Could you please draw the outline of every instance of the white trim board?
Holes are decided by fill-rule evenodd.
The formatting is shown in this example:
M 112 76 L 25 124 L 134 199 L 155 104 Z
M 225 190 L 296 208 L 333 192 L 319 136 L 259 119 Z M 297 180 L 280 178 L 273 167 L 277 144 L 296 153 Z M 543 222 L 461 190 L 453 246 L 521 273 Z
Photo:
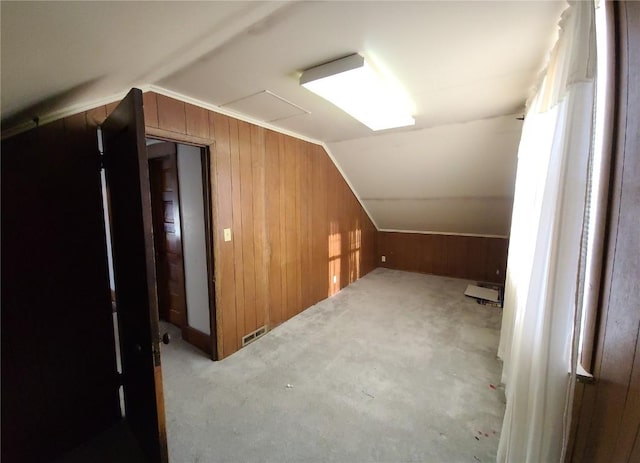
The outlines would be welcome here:
M 33 121 L 28 121 L 2 130 L 1 136 L 3 140 L 41 125 L 44 125 L 82 112 L 91 110 L 101 106 L 113 103 L 122 100 L 130 90 L 126 90 L 115 94 L 71 105 L 61 109 L 38 115 L 38 124 Z M 150 91 L 150 85 L 135 85 L 130 88 L 137 88 L 144 92 Z
M 468 233 L 447 232 L 433 231 L 406 230 L 398 229 L 379 229 L 380 232 L 399 233 L 415 234 L 434 235 L 464 236 L 469 237 L 491 238 L 504 239 L 509 239 L 509 236 L 505 235 L 480 234 Z

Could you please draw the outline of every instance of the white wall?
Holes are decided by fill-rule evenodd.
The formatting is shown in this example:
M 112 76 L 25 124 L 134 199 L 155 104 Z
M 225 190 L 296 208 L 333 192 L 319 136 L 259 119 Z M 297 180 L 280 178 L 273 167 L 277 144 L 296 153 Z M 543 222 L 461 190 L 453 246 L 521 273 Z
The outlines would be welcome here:
M 368 138 L 329 143 L 329 149 L 380 229 L 396 229 L 433 232 L 507 236 L 509 232 L 514 190 L 518 148 L 523 124 L 515 115 L 401 132 L 388 132 Z
M 200 148 L 192 146 L 178 144 L 177 153 L 178 180 L 180 196 L 180 207 L 182 223 L 182 240 L 185 276 L 185 282 L 188 326 L 210 335 L 208 280 L 206 252 L 202 169 Z

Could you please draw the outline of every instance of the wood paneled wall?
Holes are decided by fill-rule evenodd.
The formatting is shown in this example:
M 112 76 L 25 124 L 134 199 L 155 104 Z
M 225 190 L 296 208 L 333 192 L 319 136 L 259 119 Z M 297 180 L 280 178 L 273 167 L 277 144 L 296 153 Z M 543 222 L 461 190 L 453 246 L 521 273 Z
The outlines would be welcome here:
M 504 238 L 473 237 L 467 236 L 391 232 L 379 232 L 377 265 L 388 268 L 439 275 L 504 284 L 506 269 L 508 246 L 508 239 Z M 386 262 L 381 262 L 381 256 L 386 256 Z
M 98 166 L 96 128 L 84 112 L 55 121 L 4 140 L 1 145 L 1 205 L 2 213 L 1 256 L 2 283 L 1 300 L 1 414 L 2 440 L 0 460 L 4 462 L 36 462 L 51 461 L 95 435 L 113 426 L 121 420 L 118 393 L 118 378 L 109 285 L 100 177 Z
M 144 96 L 145 122 L 149 133 L 178 141 L 185 141 L 212 146 L 211 172 L 214 213 L 214 235 L 218 345 L 219 358 L 223 358 L 241 348 L 242 337 L 265 325 L 272 328 L 339 290 L 375 268 L 376 229 L 322 146 L 310 143 L 161 95 L 147 92 Z M 224 242 L 224 228 L 231 228 L 232 241 Z
M 593 369 L 594 384 L 577 384 L 574 404 L 572 441 L 566 461 L 598 463 L 640 463 L 640 305 L 637 294 L 640 277 L 640 138 L 637 133 L 640 122 L 640 81 L 637 76 L 640 71 L 640 2 L 614 2 L 613 7 L 616 29 L 616 81 L 617 107 L 615 113 L 611 185 L 606 229 L 605 256 L 598 319 L 598 331 Z
M 242 346 L 242 338 L 264 325 L 272 328 L 338 291 L 375 268 L 377 231 L 344 179 L 322 147 L 162 95 L 149 92 L 144 94 L 145 124 L 149 135 L 175 141 L 210 146 L 211 165 L 218 355 L 221 359 L 237 351 Z M 114 103 L 85 112 L 90 124 L 100 124 L 118 104 Z M 231 228 L 232 241 L 224 242 L 224 228 Z

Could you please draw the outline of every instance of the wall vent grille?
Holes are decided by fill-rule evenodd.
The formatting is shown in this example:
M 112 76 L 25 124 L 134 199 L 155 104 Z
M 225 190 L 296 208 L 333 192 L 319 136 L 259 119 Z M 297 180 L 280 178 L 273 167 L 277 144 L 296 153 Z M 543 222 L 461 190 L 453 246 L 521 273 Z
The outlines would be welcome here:
M 265 334 L 266 334 L 267 330 L 266 326 L 262 326 L 255 331 L 247 335 L 242 338 L 242 347 L 243 347 L 250 343 L 254 341 Z

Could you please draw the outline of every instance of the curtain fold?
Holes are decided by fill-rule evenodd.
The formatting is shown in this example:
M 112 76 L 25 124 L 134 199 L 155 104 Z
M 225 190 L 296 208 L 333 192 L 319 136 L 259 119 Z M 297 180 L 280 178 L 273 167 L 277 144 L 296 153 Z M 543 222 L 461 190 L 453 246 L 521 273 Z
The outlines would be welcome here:
M 497 462 L 560 462 L 568 431 L 564 419 L 570 382 L 568 373 L 576 368 L 572 363 L 576 284 L 580 252 L 589 158 L 591 152 L 594 97 L 595 48 L 594 7 L 593 2 L 574 2 L 564 12 L 560 22 L 560 35 L 550 57 L 545 76 L 528 108 L 519 149 L 501 336 L 498 354 L 504 363 L 502 379 L 505 384 L 507 403 L 498 452 Z

